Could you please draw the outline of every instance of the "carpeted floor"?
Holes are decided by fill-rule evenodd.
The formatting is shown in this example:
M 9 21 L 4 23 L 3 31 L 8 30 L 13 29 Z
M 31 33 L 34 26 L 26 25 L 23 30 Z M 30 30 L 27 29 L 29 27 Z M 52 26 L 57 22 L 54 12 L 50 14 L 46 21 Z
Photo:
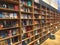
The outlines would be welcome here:
M 53 40 L 49 38 L 44 42 L 40 45 L 60 45 L 60 30 L 56 32 L 55 35 L 55 39 Z

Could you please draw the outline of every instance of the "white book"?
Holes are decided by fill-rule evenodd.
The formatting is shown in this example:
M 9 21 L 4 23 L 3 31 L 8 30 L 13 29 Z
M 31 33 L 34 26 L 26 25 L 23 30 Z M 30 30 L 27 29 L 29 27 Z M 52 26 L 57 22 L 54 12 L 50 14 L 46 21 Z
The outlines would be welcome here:
M 17 13 L 14 13 L 13 17 L 16 18 L 17 18 Z
M 11 13 L 9 14 L 10 18 L 13 18 L 13 13 Z

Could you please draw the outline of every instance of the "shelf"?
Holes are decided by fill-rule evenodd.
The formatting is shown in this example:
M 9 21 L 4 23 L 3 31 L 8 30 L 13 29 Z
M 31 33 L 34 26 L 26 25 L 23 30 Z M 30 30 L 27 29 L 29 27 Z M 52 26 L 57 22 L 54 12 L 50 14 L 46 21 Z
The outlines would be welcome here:
M 6 28 L 0 28 L 0 32 L 2 30 L 12 29 L 17 28 L 19 28 L 17 25 L 16 27 L 12 27 Z
M 21 13 L 28 14 L 34 14 L 31 12 L 25 12 L 21 11 Z
M 1 39 L 0 40 L 1 41 L 11 38 L 15 37 L 20 35 L 21 34 L 16 34 L 18 35 L 8 37 Z
M 17 9 L 17 11 L 12 9 L 4 8 L 0 8 L 1 11 L 5 11 L 12 12 L 19 12 Z
M 0 0 L 0 2 L 3 2 L 13 4 L 19 4 L 18 1 L 14 1 L 8 0 L 9 1 L 5 0 Z
M 13 19 L 9 18 L 0 18 L 0 20 L 20 20 L 17 18 L 18 19 L 12 18 Z
M 53 12 L 55 11 L 51 9 L 47 7 L 46 7 L 43 5 L 42 5 L 39 3 L 34 2 L 34 0 L 15 0 L 17 1 L 13 0 L 0 0 L 0 2 L 2 2 L 0 5 L 0 31 L 2 31 L 2 35 L 0 32 L 0 41 L 3 43 L 2 41 L 11 40 L 9 41 L 12 42 L 12 45 L 22 45 L 24 40 L 24 43 L 27 43 L 27 45 L 36 45 L 34 44 L 38 45 L 38 41 L 37 43 L 38 39 L 40 44 L 41 45 L 42 42 L 46 40 L 48 37 L 50 32 L 51 33 L 55 33 L 57 31 L 55 31 L 57 26 L 58 30 L 60 26 L 60 15 L 57 11 Z M 5 34 L 7 35 L 5 36 L 4 34 L 5 38 L 2 38 L 4 33 Z M 4 44 L 6 45 L 10 45 L 8 44 L 6 44 L 10 42 L 8 41 L 6 41 L 8 42 Z M 50 31 L 48 34 L 48 29 Z M 6 37 L 8 36 L 9 36 L 11 37 Z M 2 43 L 1 45 L 3 45 Z M 8 26 L 10 27 L 7 27 Z M 41 43 L 40 42 L 41 40 Z

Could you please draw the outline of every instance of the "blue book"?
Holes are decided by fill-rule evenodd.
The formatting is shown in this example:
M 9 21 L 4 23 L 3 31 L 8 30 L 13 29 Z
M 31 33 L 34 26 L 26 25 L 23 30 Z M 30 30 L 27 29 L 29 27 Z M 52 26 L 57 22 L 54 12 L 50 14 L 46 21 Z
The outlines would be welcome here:
M 0 18 L 4 17 L 3 16 L 1 11 L 0 14 Z

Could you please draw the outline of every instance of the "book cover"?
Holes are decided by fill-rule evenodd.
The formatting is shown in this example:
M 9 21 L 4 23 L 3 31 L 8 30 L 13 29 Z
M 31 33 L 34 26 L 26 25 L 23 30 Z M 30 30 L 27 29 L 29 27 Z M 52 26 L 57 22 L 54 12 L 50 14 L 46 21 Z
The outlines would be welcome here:
M 3 15 L 1 11 L 0 13 L 0 17 L 1 19 Z
M 17 18 L 17 13 L 14 13 L 13 16 L 15 18 Z
M 13 39 L 12 37 L 12 42 L 14 43 L 18 42 L 18 37 L 14 37 Z
M 3 16 L 3 18 L 9 18 L 9 16 L 7 12 L 2 12 Z
M 15 35 L 17 34 L 17 29 L 13 29 L 12 34 Z
M 8 9 L 12 9 L 13 10 L 14 9 L 14 5 L 9 4 L 8 7 Z
M 32 6 L 32 2 L 29 0 L 27 2 L 28 7 L 29 6 Z
M 28 44 L 24 41 L 23 40 L 22 45 L 26 45 Z
M 9 13 L 9 17 L 12 18 L 13 18 L 13 13 Z
M 3 4 L 2 6 L 3 8 L 7 8 L 7 4 Z
M 18 10 L 18 6 L 16 5 L 14 6 L 14 10 L 18 11 L 16 10 Z
M 12 30 L 9 30 L 8 32 L 8 36 L 12 36 Z

